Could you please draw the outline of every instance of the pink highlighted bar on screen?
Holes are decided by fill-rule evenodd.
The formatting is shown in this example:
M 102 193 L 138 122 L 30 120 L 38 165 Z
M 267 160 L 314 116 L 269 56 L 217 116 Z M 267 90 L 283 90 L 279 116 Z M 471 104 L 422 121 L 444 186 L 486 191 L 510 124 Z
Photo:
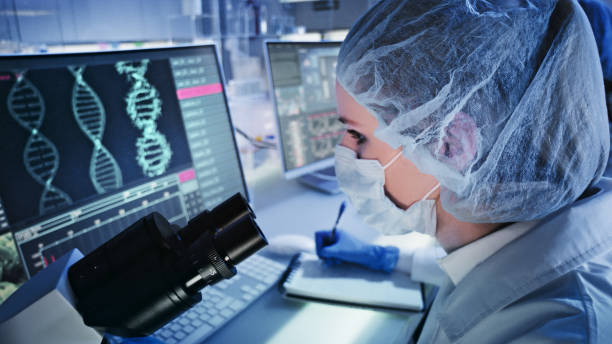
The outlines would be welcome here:
M 179 179 L 179 182 L 182 183 L 190 180 L 195 179 L 195 171 L 194 169 L 190 169 L 179 173 L 178 175 Z
M 177 91 L 177 96 L 179 100 L 187 99 L 196 97 L 209 95 L 219 93 L 223 91 L 222 86 L 219 82 L 214 84 L 211 84 L 179 89 Z

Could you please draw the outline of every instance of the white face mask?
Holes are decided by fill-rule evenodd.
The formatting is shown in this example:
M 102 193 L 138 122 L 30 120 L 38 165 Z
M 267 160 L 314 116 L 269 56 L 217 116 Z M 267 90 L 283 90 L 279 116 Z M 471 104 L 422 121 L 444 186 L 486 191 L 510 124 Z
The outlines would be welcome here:
M 402 234 L 413 231 L 435 236 L 436 230 L 436 214 L 435 201 L 426 199 L 441 185 L 439 183 L 421 199 L 413 204 L 406 210 L 398 208 L 385 194 L 384 188 L 385 180 L 384 170 L 390 166 L 402 155 L 400 151 L 390 162 L 383 166 L 376 160 L 357 159 L 355 151 L 343 146 L 335 146 L 335 171 L 339 187 L 348 197 L 352 204 L 363 218 L 366 223 L 385 235 L 391 235 Z

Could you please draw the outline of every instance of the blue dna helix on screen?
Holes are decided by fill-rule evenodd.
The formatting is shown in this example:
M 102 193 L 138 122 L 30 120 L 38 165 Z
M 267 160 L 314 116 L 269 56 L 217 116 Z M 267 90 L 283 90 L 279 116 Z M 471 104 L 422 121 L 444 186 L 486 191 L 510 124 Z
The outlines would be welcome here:
M 72 109 L 76 122 L 82 131 L 94 145 L 89 167 L 89 172 L 91 180 L 97 192 L 100 194 L 120 188 L 123 184 L 122 173 L 116 161 L 109 151 L 102 144 L 102 139 L 104 134 L 106 119 L 105 111 L 102 103 L 95 91 L 86 83 L 83 77 L 85 66 L 72 66 L 67 67 L 75 78 L 75 83 L 72 92 Z
M 16 80 L 9 93 L 7 100 L 8 109 L 10 114 L 20 126 L 30 133 L 23 152 L 23 158 L 26 170 L 36 182 L 44 187 L 39 203 L 39 211 L 41 215 L 53 210 L 73 203 L 71 198 L 64 192 L 52 184 L 59 166 L 60 156 L 54 144 L 39 131 L 45 116 L 45 104 L 40 92 L 26 77 L 26 71 L 15 72 Z
M 135 127 L 141 130 L 141 136 L 136 140 L 137 156 L 137 161 L 145 175 L 149 177 L 159 176 L 165 172 L 169 165 L 172 154 L 172 150 L 165 136 L 157 130 L 156 120 L 162 115 L 162 101 L 156 88 L 152 86 L 145 77 L 148 68 L 149 60 L 145 59 L 141 61 L 131 62 L 116 62 L 115 68 L 119 74 L 126 74 L 131 85 L 126 97 L 126 111 L 132 122 Z

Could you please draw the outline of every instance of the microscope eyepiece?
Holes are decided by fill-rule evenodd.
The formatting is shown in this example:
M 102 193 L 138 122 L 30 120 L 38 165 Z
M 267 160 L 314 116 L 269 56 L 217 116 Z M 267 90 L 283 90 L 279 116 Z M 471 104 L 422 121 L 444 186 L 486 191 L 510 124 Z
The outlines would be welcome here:
M 213 233 L 213 240 L 217 249 L 226 254 L 225 260 L 229 259 L 229 264 L 236 265 L 260 249 L 267 245 L 265 237 L 255 222 L 255 215 L 248 204 L 239 193 L 231 197 L 210 211 L 205 211 L 194 218 L 182 229 L 178 232 L 181 239 L 187 242 L 194 242 L 203 235 L 204 232 L 209 231 Z
M 203 212 L 191 220 L 179 233 L 180 238 L 190 246 L 194 256 L 192 260 L 198 262 L 207 261 L 209 264 L 200 264 L 197 268 L 197 274 L 194 272 L 187 281 L 186 288 L 190 291 L 198 290 L 207 285 L 213 284 L 224 278 L 230 278 L 236 273 L 234 266 L 268 244 L 265 237 L 254 220 L 255 216 L 248 204 L 240 194 L 236 194 L 219 205 L 212 210 Z
M 216 241 L 225 251 L 233 264 L 238 264 L 248 257 L 267 245 L 267 241 L 259 228 L 255 222 L 255 215 L 250 207 L 238 193 L 215 208 L 212 212 L 218 212 L 220 216 L 212 215 L 218 220 L 217 225 Z
M 236 274 L 235 266 L 268 244 L 266 238 L 254 220 L 255 215 L 244 198 L 237 193 L 210 211 L 206 210 L 195 217 L 182 229 L 169 224 L 161 214 L 153 213 L 141 219 L 73 265 L 69 271 L 70 284 L 77 299 L 77 307 L 87 325 L 112 334 L 129 337 L 149 335 L 156 330 L 201 300 L 200 289 Z

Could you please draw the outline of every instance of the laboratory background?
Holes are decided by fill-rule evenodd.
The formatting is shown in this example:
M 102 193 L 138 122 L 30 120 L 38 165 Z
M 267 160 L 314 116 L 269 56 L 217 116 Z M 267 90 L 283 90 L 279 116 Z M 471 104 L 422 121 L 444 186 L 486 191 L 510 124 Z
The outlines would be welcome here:
M 228 88 L 227 92 L 230 106 L 242 109 L 233 111 L 233 120 L 246 132 L 261 136 L 271 135 L 275 132 L 271 106 L 259 108 L 252 107 L 271 102 L 265 64 L 263 41 L 268 40 L 296 40 L 300 41 L 341 40 L 352 24 L 375 1 L 367 0 L 341 1 L 220 1 L 176 0 L 126 1 L 2 1 L 0 47 L 2 53 L 49 53 L 157 47 L 214 42 L 217 46 Z
M 445 254 L 431 237 L 419 233 L 380 235 L 361 216 L 338 187 L 334 170 L 334 152 L 347 128 L 339 119 L 336 98 L 336 67 L 341 45 L 353 25 L 377 0 L 0 0 L 0 275 L 0 306 L 12 295 L 22 294 L 0 313 L 0 335 L 18 344 L 46 337 L 52 343 L 406 343 L 418 340 L 428 309 L 436 295 L 441 271 L 434 262 Z M 316 260 L 315 233 L 323 230 L 336 235 L 336 229 L 348 231 L 361 243 L 414 250 L 434 247 L 418 270 L 421 280 L 413 281 L 400 271 L 383 272 L 366 258 L 347 265 Z M 169 268 L 162 262 L 137 259 L 129 250 L 158 250 L 156 239 L 140 240 L 154 229 L 163 233 L 178 232 L 185 242 L 193 239 L 189 264 L 203 264 L 195 275 Z M 164 275 L 190 292 L 202 292 L 202 301 L 173 294 L 163 302 L 144 292 L 157 275 Z M 97 265 L 104 256 L 111 269 L 126 266 L 121 275 L 101 272 L 89 281 L 76 282 L 77 270 L 87 277 L 86 264 Z M 196 225 L 208 221 L 223 229 L 209 239 L 198 241 Z M 113 246 L 103 245 L 128 228 L 136 234 Z M 116 303 L 125 319 L 113 318 L 99 308 Z M 136 295 L 144 300 L 140 309 L 120 308 Z M 331 276 L 319 270 L 333 265 L 347 268 Z M 65 291 L 69 265 L 75 266 L 69 278 L 75 293 Z M 416 263 L 399 259 L 398 265 L 412 266 Z M 607 94 L 607 107 L 612 103 L 612 93 Z M 155 210 L 163 220 L 148 215 Z M 242 234 L 241 239 L 221 232 Z M 612 8 L 612 0 L 599 1 Z
M 206 343 L 367 342 L 377 338 L 401 338 L 419 323 L 412 312 L 331 305 L 325 303 L 290 300 L 281 295 L 277 285 L 296 251 L 314 251 L 314 231 L 332 228 L 345 197 L 338 190 L 333 177 L 333 150 L 344 129 L 337 119 L 334 89 L 336 59 L 341 42 L 354 22 L 376 1 L 366 0 L 301 1 L 291 0 L 252 0 L 8 1 L 0 2 L 0 54 L 15 58 L 1 62 L 5 81 L 0 91 L 5 102 L 10 105 L 18 72 L 41 95 L 33 103 L 43 102 L 46 110 L 35 125 L 3 105 L 1 125 L 3 139 L 2 190 L 0 214 L 2 275 L 0 293 L 3 302 L 20 286 L 75 247 L 85 255 L 151 211 L 158 211 L 171 222 L 184 227 L 188 219 L 205 209 L 211 209 L 237 191 L 247 198 L 257 217 L 257 223 L 270 243 L 280 239 L 275 251 L 266 248 L 237 267 L 238 275 L 206 290 L 201 304 L 148 337 L 166 343 Z M 153 87 L 161 104 L 161 114 L 155 122 L 155 130 L 163 136 L 161 165 L 154 168 L 133 158 L 139 154 L 135 142 L 144 132 L 137 115 L 131 116 L 124 99 L 134 90 L 139 71 L 145 74 L 148 88 Z M 52 187 L 59 192 L 58 212 L 45 207 L 44 185 L 36 181 L 35 168 L 27 169 L 24 155 L 32 126 L 36 125 L 55 148 Z M 212 123 L 208 131 L 183 117 L 192 100 L 174 96 L 178 89 L 204 83 L 215 85 L 217 96 L 199 104 Z M 105 130 L 101 132 L 86 123 L 84 101 L 71 101 L 76 79 L 85 81 L 76 89 L 94 102 Z M 349 227 L 364 240 L 373 240 L 378 235 L 363 223 L 349 205 L 337 227 Z M 174 52 L 139 55 L 140 63 L 120 65 L 119 51 L 180 49 Z M 176 72 L 193 55 L 200 56 L 207 70 L 197 70 L 201 79 Z M 92 155 L 111 164 L 105 182 L 89 170 Z M 82 220 L 56 226 L 63 213 L 79 213 Z M 37 59 L 43 56 L 69 55 L 84 55 L 48 63 Z M 103 146 L 97 154 L 91 151 L 97 137 Z M 117 206 L 107 206 L 119 198 L 113 190 L 121 190 L 122 199 Z M 32 62 L 18 63 L 22 55 L 34 55 Z M 107 335 L 106 341 L 120 343 L 122 337 Z M 27 326 L 29 332 L 46 335 L 42 329 Z M 194 151 L 194 141 L 205 143 L 199 151 Z M 86 331 L 74 343 L 89 339 Z M 359 331 L 346 329 L 371 323 Z M 190 45 L 205 47 L 190 53 Z M 211 156 L 217 156 L 223 162 L 213 162 Z M 62 114 L 62 119 L 52 119 L 55 113 Z

